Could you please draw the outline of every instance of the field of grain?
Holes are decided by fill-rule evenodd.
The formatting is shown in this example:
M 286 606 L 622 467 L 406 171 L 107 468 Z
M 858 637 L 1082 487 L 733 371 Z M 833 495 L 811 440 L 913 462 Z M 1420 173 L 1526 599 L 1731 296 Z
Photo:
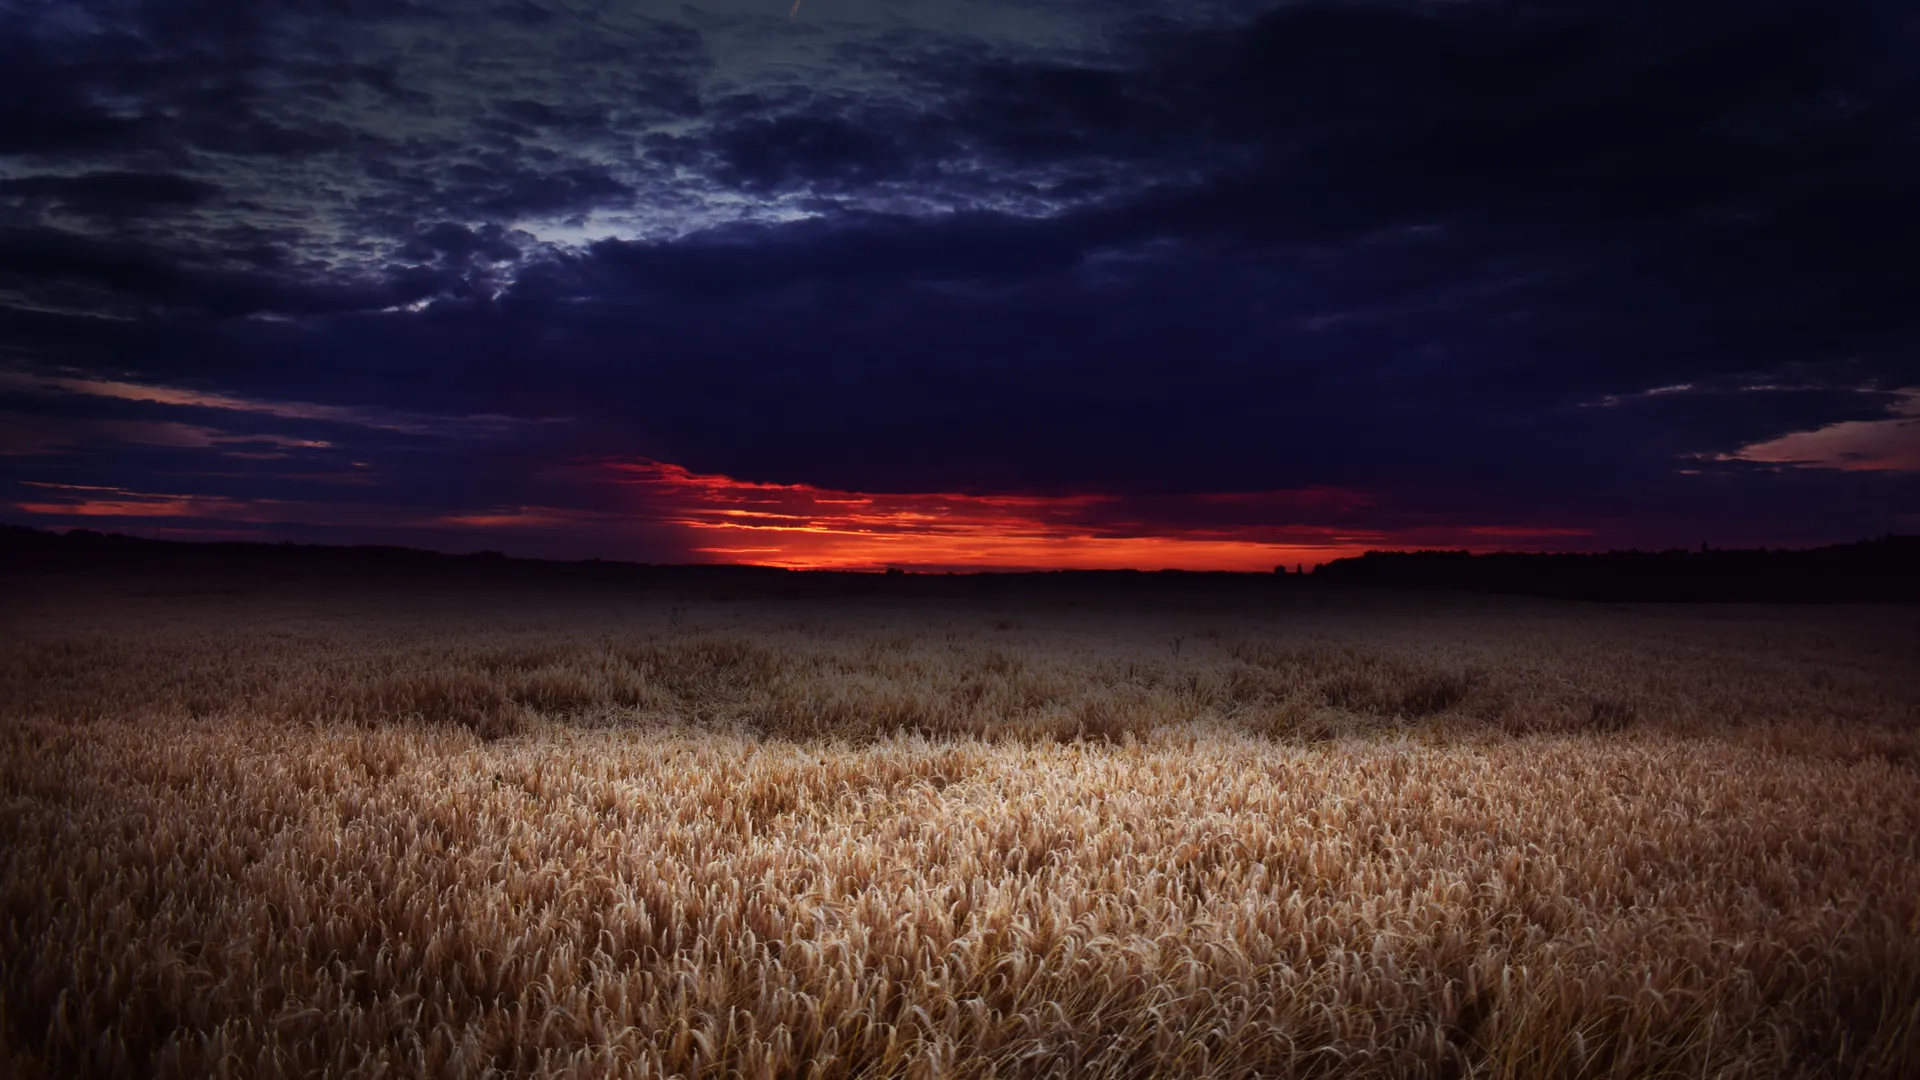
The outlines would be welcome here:
M 0 625 L 0 1073 L 11 1076 L 1400 1077 L 1917 1076 L 1920 1072 L 1920 650 L 1911 608 L 1608 608 L 1549 602 L 1341 597 L 728 601 L 645 594 L 55 588 L 8 606 Z

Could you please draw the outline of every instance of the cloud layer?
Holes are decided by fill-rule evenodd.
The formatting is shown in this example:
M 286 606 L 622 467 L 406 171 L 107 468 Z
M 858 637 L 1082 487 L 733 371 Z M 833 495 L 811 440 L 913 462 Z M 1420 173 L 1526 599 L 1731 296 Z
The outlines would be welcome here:
M 0 480 L 15 520 L 71 524 L 107 505 L 181 508 L 166 524 L 640 558 L 863 559 L 866 540 L 714 542 L 686 485 L 626 483 L 606 462 L 653 462 L 733 491 L 833 492 L 978 523 L 896 562 L 1005 564 L 1017 557 L 1105 563 L 1120 542 L 1521 546 L 1814 542 L 1920 526 L 1920 451 L 1908 412 L 1920 379 L 1920 280 L 1903 269 L 1920 199 L 1920 27 L 1905 5 L 1879 0 L 1765 0 L 1757 4 L 1601 2 L 973 4 L 822 0 L 800 11 L 742 0 L 684 5 L 426 0 L 400 4 L 83 2 L 16 6 L 0 17 L 0 94 L 39 104 L 0 119 Z

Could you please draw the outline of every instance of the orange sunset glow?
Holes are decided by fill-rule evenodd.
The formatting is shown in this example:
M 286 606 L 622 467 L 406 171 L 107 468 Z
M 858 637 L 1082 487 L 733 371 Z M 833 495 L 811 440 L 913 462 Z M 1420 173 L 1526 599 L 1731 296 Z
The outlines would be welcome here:
M 748 482 L 649 460 L 602 465 L 612 481 L 632 490 L 635 504 L 670 510 L 670 521 L 695 533 L 693 552 L 714 560 L 807 569 L 873 569 L 890 566 L 919 569 L 1162 569 L 1266 571 L 1279 564 L 1313 564 L 1361 552 L 1378 538 L 1314 526 L 1286 524 L 1302 510 L 1324 511 L 1368 504 L 1366 496 L 1327 487 L 1248 494 L 1136 498 L 1099 494 L 1054 496 L 933 493 L 854 493 L 806 485 Z M 1168 526 L 1167 521 L 1195 521 L 1207 524 Z
M 1376 507 L 1370 494 L 1332 487 L 1172 495 L 1068 494 L 862 493 L 810 485 L 748 481 L 645 459 L 573 462 L 554 471 L 587 505 L 492 505 L 429 514 L 387 503 L 252 499 L 183 490 L 156 492 L 106 486 L 27 482 L 34 496 L 10 505 L 45 522 L 183 538 L 231 537 L 236 526 L 285 527 L 320 521 L 355 527 L 458 534 L 558 538 L 589 533 L 653 537 L 657 548 L 627 552 L 636 561 L 752 564 L 793 569 L 958 571 L 1059 569 L 1269 572 L 1276 566 L 1313 566 L 1373 549 L 1433 546 L 1486 550 L 1546 539 L 1564 545 L 1592 535 L 1585 529 L 1495 523 L 1439 525 L 1389 531 L 1373 525 L 1330 525 Z M 340 483 L 333 474 L 309 474 L 314 482 Z M 656 550 L 663 537 L 672 550 Z

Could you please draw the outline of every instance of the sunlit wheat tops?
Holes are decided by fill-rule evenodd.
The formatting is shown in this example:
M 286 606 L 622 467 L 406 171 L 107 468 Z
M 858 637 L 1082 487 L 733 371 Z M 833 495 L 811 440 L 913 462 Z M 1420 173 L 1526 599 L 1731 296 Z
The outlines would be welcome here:
M 687 623 L 604 612 L 323 613 L 201 601 L 198 609 L 18 619 L 0 661 L 5 921 L 0 933 L 0 1073 L 33 1076 L 1387 1077 L 1920 1076 L 1920 797 L 1912 674 L 1863 635 L 1786 617 L 1568 616 L 1562 608 L 1338 616 L 1093 615 L 714 606 Z

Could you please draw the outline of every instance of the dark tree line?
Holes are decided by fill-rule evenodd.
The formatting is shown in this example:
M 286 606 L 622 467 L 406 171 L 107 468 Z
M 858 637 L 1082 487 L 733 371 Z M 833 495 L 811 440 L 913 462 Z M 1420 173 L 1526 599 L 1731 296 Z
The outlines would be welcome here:
M 1868 602 L 1920 599 L 1920 537 L 1890 536 L 1881 539 L 1807 549 L 1675 549 L 1653 552 L 1636 550 L 1589 554 L 1545 553 L 1474 554 L 1463 551 L 1373 552 L 1324 564 L 1315 572 L 1313 580 L 1384 586 L 1446 588 L 1544 595 L 1603 601 L 1789 601 Z

